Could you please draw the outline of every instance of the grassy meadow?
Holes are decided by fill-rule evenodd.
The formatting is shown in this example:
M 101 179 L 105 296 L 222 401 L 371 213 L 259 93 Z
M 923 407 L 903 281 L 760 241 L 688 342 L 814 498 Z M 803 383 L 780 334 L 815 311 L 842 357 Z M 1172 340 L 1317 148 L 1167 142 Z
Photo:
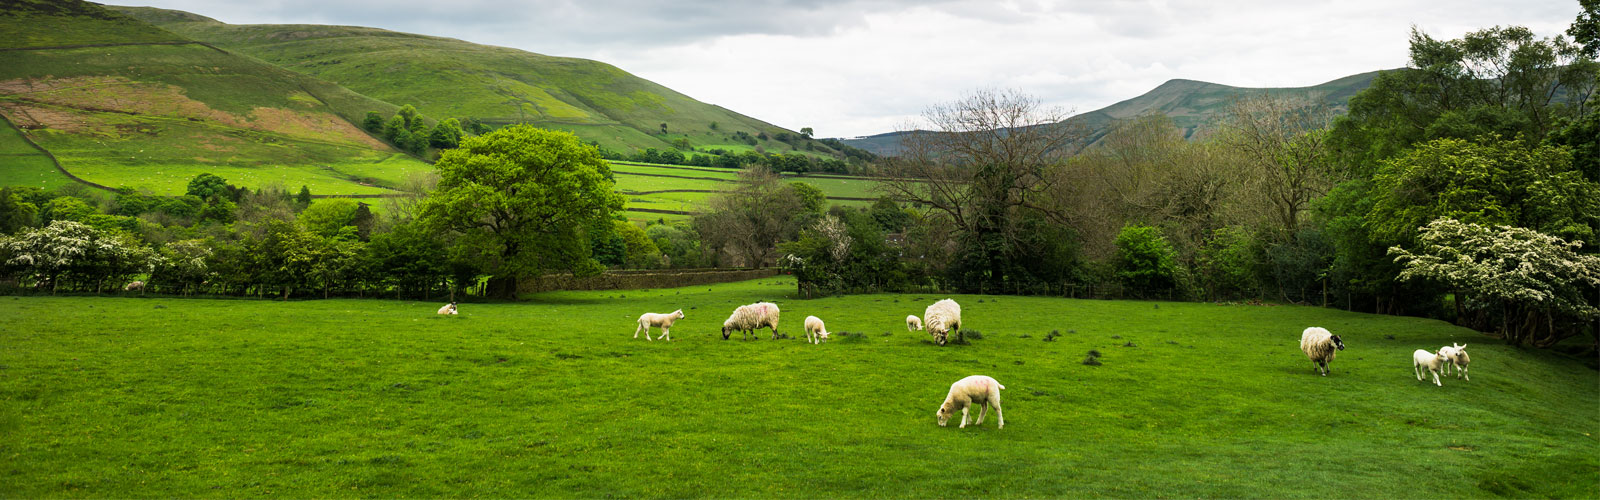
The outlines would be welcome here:
M 972 343 L 937 348 L 902 322 L 942 295 L 889 294 L 798 300 L 791 278 L 673 289 L 545 293 L 520 303 L 463 303 L 460 317 L 436 317 L 437 302 L 378 300 L 261 301 L 123 297 L 0 297 L 0 489 L 9 497 L 606 497 L 1253 497 L 1257 498 L 1592 497 L 1600 486 L 1600 394 L 1594 370 L 1543 351 L 1515 349 L 1443 322 L 1314 308 L 958 295 Z M 721 341 L 720 324 L 734 306 L 766 298 L 784 308 L 782 332 L 797 337 L 806 314 L 826 318 L 835 339 L 820 346 L 786 340 Z M 939 428 L 933 414 L 951 383 L 973 373 L 1000 380 L 1007 424 Z M 1424 384 L 1412 376 L 1410 352 L 1452 342 L 1469 343 L 1474 380 Z M 1347 345 L 1326 377 L 1317 376 L 1297 347 L 1299 330 L 1316 324 L 1342 335 Z M 631 338 L 639 312 L 685 310 L 670 342 Z M 1100 367 L 1080 363 L 1091 348 L 1102 353 Z

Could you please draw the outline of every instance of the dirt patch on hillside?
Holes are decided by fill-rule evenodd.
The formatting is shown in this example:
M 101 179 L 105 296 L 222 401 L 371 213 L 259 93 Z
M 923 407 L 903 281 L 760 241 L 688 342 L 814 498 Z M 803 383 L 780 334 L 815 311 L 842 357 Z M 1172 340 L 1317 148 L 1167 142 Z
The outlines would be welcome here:
M 84 134 L 97 132 L 96 122 L 84 113 L 65 111 L 53 108 L 34 106 L 18 102 L 0 102 L 0 110 L 19 127 L 26 130 L 43 129 L 52 129 L 77 134 Z
M 313 138 L 323 141 L 357 144 L 388 152 L 388 146 L 361 131 L 351 124 L 331 114 L 272 108 L 259 107 L 252 110 L 253 123 L 264 129 L 301 137 Z

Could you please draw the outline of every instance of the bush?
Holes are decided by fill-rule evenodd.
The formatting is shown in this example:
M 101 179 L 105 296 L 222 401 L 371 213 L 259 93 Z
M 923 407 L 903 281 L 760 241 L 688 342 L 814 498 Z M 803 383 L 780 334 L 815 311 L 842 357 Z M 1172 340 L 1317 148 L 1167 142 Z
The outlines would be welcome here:
M 1115 240 L 1116 254 L 1114 265 L 1115 275 L 1131 294 L 1139 296 L 1149 296 L 1171 292 L 1177 288 L 1179 271 L 1175 252 L 1155 226 L 1129 225 L 1124 227 Z

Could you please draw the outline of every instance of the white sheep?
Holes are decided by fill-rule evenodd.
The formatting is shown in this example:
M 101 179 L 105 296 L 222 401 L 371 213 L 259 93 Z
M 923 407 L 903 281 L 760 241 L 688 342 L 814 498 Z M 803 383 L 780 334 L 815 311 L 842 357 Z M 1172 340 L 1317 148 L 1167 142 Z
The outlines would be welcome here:
M 1439 354 L 1445 356 L 1448 362 L 1443 368 L 1444 374 L 1449 375 L 1451 365 L 1454 365 L 1457 377 L 1470 381 L 1470 377 L 1467 373 L 1467 367 L 1470 362 L 1470 358 L 1464 349 L 1466 345 L 1453 343 L 1452 346 L 1447 346 L 1440 348 Z
M 960 410 L 963 416 L 959 427 L 964 428 L 968 422 L 968 413 L 972 404 L 980 406 L 980 415 L 973 425 L 981 425 L 989 407 L 994 407 L 998 421 L 998 428 L 1004 428 L 1000 391 L 1006 388 L 992 377 L 981 375 L 972 375 L 955 382 L 951 387 L 944 401 L 936 412 L 938 423 L 941 427 L 945 426 L 956 410 Z
M 826 330 L 823 321 L 819 318 L 815 316 L 807 316 L 804 322 L 804 327 L 808 340 L 815 344 L 827 340 L 830 335 Z
M 142 291 L 146 284 L 142 281 L 133 281 L 125 285 L 124 290 L 127 291 Z
M 738 307 L 723 324 L 722 335 L 725 340 L 729 339 L 731 332 L 736 330 L 745 333 L 745 338 L 756 329 L 770 327 L 773 334 L 773 339 L 777 339 L 778 334 L 777 330 L 780 312 L 777 305 L 769 302 L 760 302 Z
M 679 309 L 673 312 L 665 314 L 657 313 L 645 313 L 638 318 L 636 331 L 634 337 L 637 338 L 640 332 L 643 331 L 648 341 L 651 340 L 649 333 L 651 327 L 656 327 L 661 329 L 660 339 L 669 340 L 670 330 L 675 321 L 684 318 L 683 310 Z
M 924 328 L 921 319 L 915 315 L 908 315 L 906 318 L 906 325 L 909 332 L 913 332 L 921 330 Z
M 1324 376 L 1331 372 L 1327 364 L 1336 357 L 1336 350 L 1341 350 L 1345 348 L 1341 338 L 1320 327 L 1311 327 L 1303 330 L 1300 347 L 1314 364 L 1314 369 Z
M 437 314 L 442 315 L 454 315 L 458 314 L 457 303 L 455 302 L 451 302 L 438 309 Z
M 1414 369 L 1418 381 L 1425 381 L 1421 368 L 1426 367 L 1431 374 L 1436 385 L 1443 386 L 1439 379 L 1438 374 L 1444 364 L 1449 362 L 1445 354 L 1430 352 L 1423 349 L 1414 350 Z
M 945 345 L 952 330 L 958 333 L 961 327 L 961 313 L 959 304 L 950 299 L 943 299 L 927 307 L 924 316 L 927 331 L 933 335 L 938 345 Z

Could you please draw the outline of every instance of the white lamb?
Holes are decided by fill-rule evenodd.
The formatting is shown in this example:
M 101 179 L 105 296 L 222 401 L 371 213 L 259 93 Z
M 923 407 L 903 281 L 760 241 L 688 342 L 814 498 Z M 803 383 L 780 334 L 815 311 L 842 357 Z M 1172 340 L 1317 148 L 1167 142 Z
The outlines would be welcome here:
M 920 318 L 914 315 L 908 315 L 906 318 L 906 325 L 909 332 L 919 331 L 923 329 L 923 324 Z
M 959 304 L 950 299 L 943 299 L 929 306 L 925 311 L 924 317 L 927 331 L 933 335 L 938 345 L 945 345 L 949 335 L 952 331 L 959 333 L 961 326 L 961 313 Z
M 724 340 L 729 339 L 731 332 L 736 330 L 744 333 L 746 339 L 754 330 L 765 327 L 770 327 L 773 334 L 773 339 L 777 339 L 777 330 L 780 312 L 777 305 L 767 302 L 760 302 L 738 307 L 724 323 L 722 333 Z
M 437 312 L 437 314 L 442 315 L 454 315 L 458 314 L 457 306 L 457 302 L 452 302 L 441 307 Z
M 968 422 L 970 406 L 976 403 L 980 408 L 980 415 L 973 425 L 981 425 L 987 412 L 988 407 L 992 406 L 996 413 L 998 421 L 998 428 L 1004 428 L 1000 391 L 1006 388 L 992 377 L 981 375 L 972 375 L 954 383 L 941 406 L 936 412 L 938 423 L 941 427 L 945 426 L 955 411 L 960 410 L 963 416 L 959 427 L 964 428 Z
M 142 291 L 146 284 L 142 281 L 133 281 L 125 285 L 124 291 Z
M 1418 381 L 1425 381 L 1421 368 L 1426 367 L 1428 371 L 1432 374 L 1433 380 L 1437 386 L 1443 386 L 1439 379 L 1438 374 L 1444 364 L 1448 362 L 1447 358 L 1444 354 L 1431 352 L 1421 349 L 1414 351 L 1414 369 Z
M 827 340 L 830 334 L 826 330 L 823 321 L 819 318 L 815 316 L 807 316 L 804 322 L 804 328 L 808 340 L 815 344 Z
M 637 321 L 638 327 L 633 338 L 637 338 L 640 332 L 643 331 L 648 341 L 651 340 L 649 333 L 651 327 L 656 327 L 661 329 L 660 339 L 670 340 L 670 329 L 676 320 L 684 318 L 683 310 L 679 309 L 673 312 L 665 314 L 657 313 L 646 313 L 640 316 Z
M 1439 350 L 1439 354 L 1445 356 L 1448 362 L 1443 368 L 1445 375 L 1449 375 L 1451 365 L 1454 365 L 1457 377 L 1470 381 L 1470 377 L 1467 373 L 1467 367 L 1470 362 L 1470 358 L 1464 350 L 1466 345 L 1453 343 L 1452 346 L 1447 346 L 1443 347 Z
M 1311 327 L 1303 330 L 1300 347 L 1314 364 L 1314 369 L 1324 376 L 1331 372 L 1327 364 L 1336 357 L 1336 351 L 1345 349 L 1340 337 L 1321 327 Z

